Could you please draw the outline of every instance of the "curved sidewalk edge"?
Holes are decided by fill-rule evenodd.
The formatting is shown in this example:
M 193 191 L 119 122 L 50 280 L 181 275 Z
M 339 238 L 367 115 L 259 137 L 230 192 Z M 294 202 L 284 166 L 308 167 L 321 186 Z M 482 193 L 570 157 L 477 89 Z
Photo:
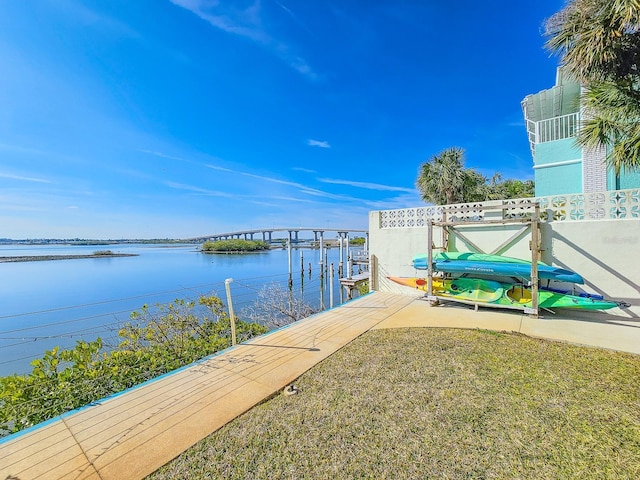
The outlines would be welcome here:
M 387 328 L 420 327 L 472 328 L 521 333 L 528 336 L 632 353 L 640 355 L 640 318 L 627 318 L 600 312 L 556 310 L 555 314 L 545 312 L 537 320 L 514 310 L 484 309 L 475 310 L 469 306 L 449 302 L 433 307 L 423 297 L 417 298 L 405 308 L 373 327 L 374 329 Z

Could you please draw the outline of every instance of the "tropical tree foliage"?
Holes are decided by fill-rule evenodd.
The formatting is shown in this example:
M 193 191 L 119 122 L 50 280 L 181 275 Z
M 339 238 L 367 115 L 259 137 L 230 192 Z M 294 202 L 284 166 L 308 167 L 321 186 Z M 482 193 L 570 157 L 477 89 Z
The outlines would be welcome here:
M 228 239 L 230 240 L 209 241 L 205 242 L 202 247 L 202 251 L 207 252 L 249 252 L 260 251 L 269 249 L 269 243 L 263 241 L 236 239 Z
M 487 190 L 487 200 L 519 198 L 526 198 L 534 196 L 535 192 L 535 185 L 533 180 L 529 180 L 509 179 L 503 180 L 501 173 L 496 173 L 490 181 Z
M 457 147 L 451 147 L 431 157 L 429 161 L 423 163 L 420 167 L 416 185 L 424 200 L 436 204 L 446 204 L 470 201 L 468 197 L 473 196 L 479 180 L 478 176 L 464 167 L 464 149 Z
M 437 205 L 457 203 L 466 203 L 497 199 L 530 197 L 534 195 L 534 182 L 530 180 L 524 181 L 512 179 L 502 180 L 502 176 L 497 172 L 488 183 L 485 176 L 473 169 L 464 167 L 465 157 L 464 149 L 457 147 L 451 147 L 433 156 L 420 166 L 416 183 L 416 187 L 421 193 L 423 200 Z
M 560 56 L 563 67 L 586 88 L 581 102 L 584 108 L 583 126 L 578 135 L 578 140 L 584 148 L 610 147 L 607 159 L 608 165 L 618 173 L 624 168 L 631 170 L 640 168 L 640 2 L 636 0 L 573 0 L 545 22 L 546 45 L 549 50 Z
M 80 341 L 71 349 L 54 348 L 32 362 L 32 372 L 27 375 L 13 375 L 0 378 L 0 437 L 26 428 L 168 372 L 231 346 L 230 320 L 220 299 L 213 296 L 199 298 L 198 303 L 176 300 L 171 304 L 154 308 L 145 307 L 131 315 L 131 320 L 118 331 L 119 344 L 106 349 L 100 338 L 90 342 Z M 267 328 L 261 325 L 236 320 L 236 335 L 239 342 L 266 332 Z

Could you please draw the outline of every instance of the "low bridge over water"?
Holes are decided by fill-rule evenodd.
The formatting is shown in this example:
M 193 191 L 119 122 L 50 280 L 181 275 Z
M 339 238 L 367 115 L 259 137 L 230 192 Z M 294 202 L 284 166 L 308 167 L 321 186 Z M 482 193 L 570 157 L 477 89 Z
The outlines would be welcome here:
M 325 232 L 336 232 L 338 239 L 344 239 L 349 238 L 350 234 L 359 234 L 364 236 L 368 240 L 368 230 L 363 229 L 337 228 L 287 227 L 279 227 L 275 228 L 270 228 L 243 230 L 219 233 L 204 236 L 185 239 L 186 241 L 197 242 L 213 241 L 237 238 L 237 239 L 254 240 L 256 235 L 261 235 L 261 240 L 271 243 L 275 241 L 273 234 L 281 232 L 289 234 L 287 237 L 291 243 L 296 243 L 300 241 L 299 236 L 300 232 L 313 232 L 315 241 L 323 240 Z
M 320 261 L 321 271 L 323 271 L 325 261 L 323 252 L 325 245 L 324 232 L 335 232 L 337 236 L 337 243 L 340 249 L 338 271 L 341 285 L 347 290 L 348 298 L 352 298 L 353 290 L 370 277 L 368 272 L 352 276 L 353 265 L 368 266 L 368 230 L 362 229 L 340 228 L 284 227 L 278 228 L 270 228 L 243 230 L 219 233 L 183 240 L 193 242 L 215 241 L 229 239 L 236 239 L 255 240 L 255 235 L 261 235 L 262 240 L 269 243 L 281 242 L 282 238 L 274 239 L 273 234 L 277 232 L 286 232 L 289 264 L 289 271 L 290 283 L 292 276 L 292 245 L 301 242 L 299 232 L 313 232 L 314 240 L 320 249 Z M 350 234 L 364 236 L 365 240 L 363 249 L 352 254 L 349 249 L 350 241 Z

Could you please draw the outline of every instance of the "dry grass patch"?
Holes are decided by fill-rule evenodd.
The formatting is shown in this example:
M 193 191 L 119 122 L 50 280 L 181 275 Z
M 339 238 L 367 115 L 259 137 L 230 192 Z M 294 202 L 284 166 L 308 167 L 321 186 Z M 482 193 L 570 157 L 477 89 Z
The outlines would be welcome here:
M 400 329 L 369 331 L 298 379 L 299 395 L 279 395 L 259 405 L 188 450 L 149 478 L 156 479 L 257 479 L 294 478 L 320 479 L 351 478 L 542 479 L 546 478 L 615 479 L 640 479 L 640 356 L 537 340 L 521 336 L 489 332 L 441 329 Z

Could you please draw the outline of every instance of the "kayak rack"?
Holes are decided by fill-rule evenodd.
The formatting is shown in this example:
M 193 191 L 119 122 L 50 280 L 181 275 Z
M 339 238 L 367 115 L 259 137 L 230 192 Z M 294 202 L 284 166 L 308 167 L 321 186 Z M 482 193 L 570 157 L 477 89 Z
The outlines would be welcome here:
M 427 242 L 428 246 L 427 275 L 427 288 L 426 299 L 433 305 L 437 305 L 442 300 L 474 305 L 477 311 L 479 306 L 492 306 L 498 308 L 508 308 L 522 310 L 522 307 L 503 305 L 499 306 L 464 300 L 465 301 L 434 295 L 433 290 L 433 249 L 435 248 L 433 240 L 433 226 L 442 227 L 442 248 L 445 253 L 448 247 L 449 236 L 457 226 L 466 226 L 470 225 L 491 227 L 496 225 L 523 224 L 524 228 L 515 234 L 517 238 L 525 231 L 530 229 L 531 271 L 531 276 L 532 299 L 531 308 L 524 308 L 524 313 L 538 319 L 539 311 L 538 282 L 538 263 L 540 259 L 541 246 L 540 225 L 540 206 L 538 202 L 520 201 L 522 202 L 496 205 L 449 205 L 441 206 L 442 220 L 427 219 Z M 447 220 L 447 214 L 476 212 L 481 211 L 502 211 L 502 218 L 474 220 Z M 518 218 L 505 218 L 505 210 L 521 209 L 527 211 L 529 215 Z M 481 249 L 456 232 L 479 253 L 483 253 Z M 505 247 L 514 237 L 499 245 L 498 251 Z

